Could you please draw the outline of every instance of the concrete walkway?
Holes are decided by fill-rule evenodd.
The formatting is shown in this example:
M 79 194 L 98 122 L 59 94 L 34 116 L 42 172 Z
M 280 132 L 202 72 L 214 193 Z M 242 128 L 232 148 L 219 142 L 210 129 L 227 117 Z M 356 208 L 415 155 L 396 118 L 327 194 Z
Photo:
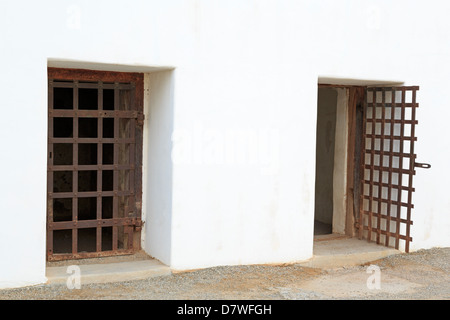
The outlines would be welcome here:
M 90 264 L 52 267 L 47 267 L 46 274 L 49 284 L 61 284 L 66 283 L 69 277 L 75 274 L 78 270 L 70 267 L 72 266 L 79 267 L 79 273 L 81 282 L 82 284 L 97 283 L 103 283 L 136 280 L 165 275 L 170 275 L 171 271 L 169 267 L 154 259 L 147 259 L 149 260 L 131 261 L 120 262 L 114 263 Z
M 314 244 L 314 255 L 310 260 L 298 263 L 297 265 L 314 268 L 329 268 L 359 265 L 400 253 L 400 251 L 353 238 L 331 235 L 316 237 Z M 95 283 L 103 283 L 136 280 L 171 274 L 171 268 L 156 260 L 149 257 L 147 259 L 135 261 L 136 260 L 108 263 L 79 264 L 71 261 L 71 265 L 78 266 L 82 284 Z M 46 275 L 48 279 L 48 284 L 61 284 L 66 283 L 69 277 L 75 273 L 77 269 L 68 269 L 69 265 L 57 266 L 47 267 Z
M 141 280 L 127 281 L 118 281 L 124 274 L 109 272 L 109 278 L 103 278 L 110 266 L 103 266 L 100 271 L 94 272 L 99 264 L 104 264 L 137 261 L 137 257 L 106 259 L 88 261 L 97 265 L 83 270 L 85 282 L 81 281 L 80 288 L 71 289 L 66 283 L 41 285 L 22 288 L 0 290 L 0 300 L 96 300 L 100 299 L 115 300 L 236 300 L 256 299 L 260 300 L 349 299 L 399 299 L 403 300 L 420 299 L 439 299 L 450 300 L 450 248 L 435 248 L 406 254 L 395 254 L 369 263 L 379 270 L 369 269 L 368 264 L 345 267 L 319 268 L 308 268 L 297 264 L 281 265 L 254 265 L 226 266 L 202 269 L 189 272 L 175 272 L 162 276 L 151 276 Z M 60 262 L 49 264 L 49 268 L 64 267 L 60 272 L 60 282 L 66 281 L 66 270 L 68 265 L 78 263 L 81 268 L 89 263 L 85 261 L 70 261 L 64 265 Z M 86 283 L 89 269 L 105 280 L 118 280 L 110 283 Z M 329 246 L 337 251 L 347 243 L 347 239 L 342 239 L 338 244 L 325 243 L 324 247 Z M 151 261 L 140 265 L 150 269 Z M 355 250 L 355 245 L 365 245 L 365 242 L 353 244 L 351 248 Z M 50 275 L 50 279 L 56 280 L 56 274 Z M 163 266 L 164 272 L 170 272 L 167 267 Z M 372 285 L 378 282 L 379 286 L 369 286 L 369 281 Z M 314 262 L 324 258 L 314 258 Z

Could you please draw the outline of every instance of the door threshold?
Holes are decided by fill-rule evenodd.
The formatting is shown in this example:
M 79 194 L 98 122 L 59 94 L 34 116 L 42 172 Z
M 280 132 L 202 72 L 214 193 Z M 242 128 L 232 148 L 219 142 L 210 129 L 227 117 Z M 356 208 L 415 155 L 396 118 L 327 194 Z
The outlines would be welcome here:
M 367 264 L 394 254 L 400 254 L 401 251 L 388 247 L 369 242 L 366 240 L 361 240 L 344 235 L 335 235 L 321 235 L 319 239 L 314 238 L 313 251 L 313 257 L 307 261 L 300 263 L 298 265 L 315 268 L 336 268 L 350 266 L 362 265 Z
M 149 260 L 154 259 L 142 250 L 141 250 L 132 254 L 122 255 L 109 256 L 94 258 L 72 259 L 63 260 L 55 261 L 46 261 L 46 268 L 67 266 L 74 265 L 80 265 L 103 264 L 107 264 L 123 262 L 127 262 Z
M 351 238 L 350 236 L 342 234 L 341 234 L 334 233 L 330 234 L 314 235 L 314 241 L 325 241 L 342 239 L 346 239 Z
M 146 260 L 124 261 L 112 263 L 88 264 L 78 265 L 80 284 L 103 283 L 109 283 L 123 281 L 129 281 L 146 279 L 154 277 L 171 275 L 171 271 L 170 267 L 155 259 L 148 259 Z M 57 267 L 47 267 L 46 272 L 47 284 L 66 284 L 73 279 L 74 269 L 70 269 L 66 266 L 59 266 Z

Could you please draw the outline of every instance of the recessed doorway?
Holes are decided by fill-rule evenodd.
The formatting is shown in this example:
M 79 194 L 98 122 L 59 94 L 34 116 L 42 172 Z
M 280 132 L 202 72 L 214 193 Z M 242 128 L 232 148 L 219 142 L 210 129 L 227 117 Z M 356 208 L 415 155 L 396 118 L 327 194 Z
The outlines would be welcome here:
M 316 157 L 315 222 L 315 240 L 325 240 L 341 235 L 363 239 L 397 249 L 404 247 L 405 252 L 409 252 L 409 245 L 412 240 L 410 229 L 413 222 L 411 218 L 414 206 L 412 196 L 414 192 L 413 179 L 417 168 L 430 168 L 431 164 L 415 162 L 417 157 L 414 151 L 414 143 L 417 139 L 414 128 L 418 123 L 416 116 L 418 86 L 350 85 L 325 84 L 321 83 L 318 90 Z
M 47 261 L 131 254 L 140 249 L 142 182 L 143 75 L 138 73 L 107 72 L 90 70 L 48 68 L 48 157 L 47 198 Z
M 362 110 L 364 102 L 364 87 L 354 86 L 319 85 L 318 91 L 316 145 L 316 165 L 314 227 L 314 234 L 315 238 L 326 235 L 335 234 L 354 236 L 355 232 L 355 213 L 359 213 L 359 199 L 358 195 L 359 189 L 359 155 L 362 133 Z

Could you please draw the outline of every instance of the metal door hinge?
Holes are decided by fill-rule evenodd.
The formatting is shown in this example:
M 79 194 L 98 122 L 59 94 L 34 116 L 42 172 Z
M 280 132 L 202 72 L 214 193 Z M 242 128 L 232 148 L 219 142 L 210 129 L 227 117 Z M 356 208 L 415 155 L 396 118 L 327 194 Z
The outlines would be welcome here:
M 135 232 L 136 231 L 141 231 L 142 229 L 142 227 L 144 223 L 145 222 L 140 219 L 136 219 L 134 225 Z
M 142 113 L 138 113 L 137 116 L 137 125 L 142 126 L 144 125 L 145 117 L 146 116 Z

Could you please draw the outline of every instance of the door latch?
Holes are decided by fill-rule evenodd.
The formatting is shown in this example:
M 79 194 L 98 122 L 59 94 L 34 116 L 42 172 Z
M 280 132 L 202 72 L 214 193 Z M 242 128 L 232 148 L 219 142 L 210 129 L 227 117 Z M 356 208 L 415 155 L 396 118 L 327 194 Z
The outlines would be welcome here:
M 431 165 L 426 163 L 419 163 L 415 162 L 414 165 L 414 167 L 422 168 L 427 169 L 431 168 Z

